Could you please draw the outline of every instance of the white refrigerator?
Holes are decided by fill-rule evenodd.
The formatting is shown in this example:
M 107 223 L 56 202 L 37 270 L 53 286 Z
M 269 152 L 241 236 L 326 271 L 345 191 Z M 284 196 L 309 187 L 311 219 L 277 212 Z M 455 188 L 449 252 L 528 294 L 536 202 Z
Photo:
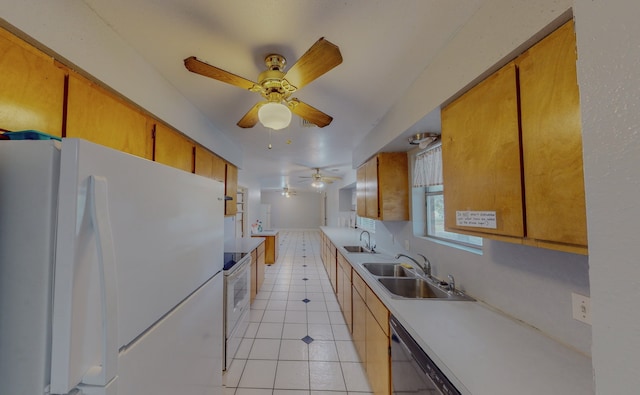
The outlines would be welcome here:
M 108 395 L 218 395 L 222 393 L 223 323 L 223 237 L 224 187 L 222 183 L 201 177 L 78 139 L 63 139 L 62 143 L 54 141 L 0 141 L 0 393 L 16 395 L 63 394 Z

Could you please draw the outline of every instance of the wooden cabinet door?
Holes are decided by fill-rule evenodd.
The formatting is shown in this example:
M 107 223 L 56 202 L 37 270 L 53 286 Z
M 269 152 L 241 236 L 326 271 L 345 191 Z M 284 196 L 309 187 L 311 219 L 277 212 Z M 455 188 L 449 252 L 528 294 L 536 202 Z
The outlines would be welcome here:
M 351 266 L 343 255 L 339 251 L 337 254 L 337 299 L 342 312 L 349 327 L 351 330 L 350 320 L 351 322 L 351 277 L 350 279 Z M 349 275 L 346 274 L 348 270 Z
M 208 178 L 213 178 L 213 160 L 214 154 L 213 154 L 201 146 L 197 145 L 195 146 L 194 169 L 194 173 Z
M 352 332 L 353 328 L 352 317 L 352 299 L 351 268 L 347 269 L 346 270 L 343 266 L 340 271 L 342 275 L 339 281 L 342 301 L 342 311 L 345 321 L 350 332 Z
M 365 189 L 365 200 L 366 218 L 379 219 L 378 183 L 378 162 L 377 157 L 374 157 L 365 164 L 365 172 L 366 176 Z
M 587 232 L 583 169 L 580 108 L 576 71 L 576 48 L 573 21 L 570 21 L 535 45 L 519 58 L 522 137 L 527 233 L 527 238 L 583 246 L 587 246 Z
M 361 217 L 366 217 L 366 163 L 357 169 L 356 192 L 357 200 L 356 205 L 357 211 L 357 215 Z
M 90 141 L 141 157 L 151 160 L 153 155 L 152 126 L 147 117 L 139 111 L 115 96 L 75 73 L 71 73 L 69 77 L 66 136 L 83 138 Z
M 257 293 L 258 288 L 257 283 L 257 249 L 254 249 L 251 253 L 251 262 L 250 271 L 251 275 L 250 288 L 250 303 L 254 303 L 253 302 Z
M 155 128 L 154 161 L 161 163 L 189 172 L 193 172 L 194 166 L 194 144 L 184 136 L 168 127 L 162 124 L 156 124 Z
M 337 250 L 335 246 L 331 242 L 329 252 L 330 252 L 329 267 L 329 277 L 334 293 L 338 292 L 337 291 Z
M 353 273 L 352 300 L 352 340 L 360 358 L 361 362 L 366 363 L 366 324 L 367 308 L 364 300 L 364 296 L 359 293 L 356 287 L 356 281 L 363 281 L 355 271 Z
M 276 236 L 265 236 L 265 263 L 270 265 L 276 262 L 277 258 L 277 243 Z M 261 235 L 256 237 L 262 237 Z
M 264 282 L 265 276 L 265 247 L 263 242 L 257 249 L 257 257 L 256 278 L 256 282 L 257 292 L 259 292 Z
M 390 152 L 378 154 L 377 177 L 378 215 L 381 220 L 394 221 L 409 220 L 409 192 L 408 169 L 408 159 L 406 152 Z
M 511 62 L 444 108 L 442 112 L 442 140 L 445 223 L 446 228 L 453 231 L 464 230 L 523 238 L 524 228 L 520 142 L 515 64 Z M 463 226 L 456 225 L 456 214 L 460 211 L 486 211 L 495 212 L 497 225 L 497 229 Z
M 235 215 L 237 212 L 237 180 L 238 176 L 237 171 L 237 167 L 230 163 L 226 163 L 225 184 L 225 195 L 234 198 L 231 200 L 225 200 L 225 216 Z
M 28 130 L 35 130 L 62 137 L 64 89 L 65 72 L 55 64 L 54 60 L 0 27 L 0 68 L 2 76 L 0 78 L 0 128 L 11 131 Z
M 389 337 L 385 331 L 379 324 L 372 313 L 367 310 L 366 319 L 366 371 L 372 391 L 376 395 L 390 395 L 390 376 L 391 372 L 389 346 L 390 348 Z
M 214 179 L 225 183 L 226 171 L 226 164 L 224 160 L 218 156 L 214 154 L 211 159 L 212 161 L 212 175 Z

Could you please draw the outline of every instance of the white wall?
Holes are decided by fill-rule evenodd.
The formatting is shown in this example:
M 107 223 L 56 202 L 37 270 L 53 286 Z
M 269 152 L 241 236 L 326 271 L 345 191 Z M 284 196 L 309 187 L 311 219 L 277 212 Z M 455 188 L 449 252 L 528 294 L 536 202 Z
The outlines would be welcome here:
M 445 280 L 450 273 L 456 278 L 456 285 L 472 296 L 524 322 L 541 330 L 549 336 L 588 355 L 591 351 L 591 327 L 572 318 L 571 292 L 589 296 L 588 258 L 584 256 L 484 239 L 483 255 L 460 250 L 413 235 L 412 222 L 383 222 L 377 221 L 375 237 L 378 250 L 404 252 L 405 239 L 410 244 L 409 253 L 414 256 L 418 253 L 425 255 L 432 263 L 434 276 Z
M 443 278 L 452 273 L 460 286 L 473 296 L 541 330 L 550 336 L 586 354 L 591 354 L 591 327 L 572 318 L 571 292 L 589 295 L 588 257 L 486 240 L 482 256 L 455 249 L 414 236 L 412 222 L 377 222 L 375 237 L 378 249 L 396 252 L 404 251 L 405 240 L 409 242 L 411 254 L 422 253 L 431 259 L 436 276 Z M 487 0 L 425 70 L 395 107 L 388 112 L 377 127 L 366 137 L 354 153 L 353 164 L 357 165 L 383 147 L 431 111 L 524 50 L 570 17 L 571 1 Z
M 638 393 L 640 386 L 640 315 L 638 307 L 640 300 L 640 268 L 638 226 L 640 215 L 640 97 L 640 43 L 640 1 L 583 1 L 576 1 L 575 8 L 578 49 L 578 79 L 580 87 L 583 125 L 583 143 L 590 257 L 591 299 L 593 326 L 593 363 L 597 393 L 604 395 Z
M 262 191 L 261 198 L 261 203 L 267 204 L 271 204 L 271 224 L 272 228 L 281 229 L 305 229 L 318 228 L 321 224 L 321 214 L 322 194 L 315 192 L 308 192 L 298 191 L 296 195 L 288 198 L 281 195 L 281 191 Z
M 450 272 L 457 275 L 461 283 L 504 307 L 508 313 L 522 317 L 529 323 L 552 324 L 544 331 L 584 351 L 588 346 L 588 330 L 569 319 L 568 294 L 570 290 L 590 292 L 593 320 L 592 347 L 595 387 L 599 395 L 636 393 L 640 387 L 640 316 L 636 307 L 640 301 L 640 266 L 638 256 L 637 220 L 640 216 L 640 96 L 640 43 L 640 26 L 637 22 L 640 6 L 637 1 L 538 1 L 487 1 L 483 7 L 418 80 L 397 107 L 393 108 L 354 154 L 353 163 L 357 165 L 433 109 L 516 48 L 572 5 L 575 11 L 578 46 L 578 78 L 580 87 L 583 124 L 583 144 L 590 258 L 498 242 L 487 242 L 484 257 L 478 258 L 432 243 L 412 238 L 411 223 L 384 223 L 375 234 L 389 248 L 398 248 L 398 241 L 407 236 L 416 252 L 425 252 L 435 260 L 436 274 L 441 276 Z M 421 105 L 424 109 L 417 109 L 407 103 Z M 557 315 L 562 317 L 554 324 Z
M 485 0 L 478 10 L 441 51 L 433 61 L 420 75 L 401 99 L 385 115 L 375 128 L 366 135 L 354 151 L 353 160 L 355 168 L 444 102 L 492 69 L 497 69 L 497 65 L 510 59 L 532 44 L 531 38 L 536 35 L 557 18 L 562 18 L 564 13 L 572 6 L 572 0 Z

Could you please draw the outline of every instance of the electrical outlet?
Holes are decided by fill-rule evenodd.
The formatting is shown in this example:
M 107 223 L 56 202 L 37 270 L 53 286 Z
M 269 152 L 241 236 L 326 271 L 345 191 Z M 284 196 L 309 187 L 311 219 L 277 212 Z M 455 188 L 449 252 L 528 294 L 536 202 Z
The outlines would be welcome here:
M 572 292 L 572 304 L 573 318 L 580 321 L 591 325 L 591 313 L 590 298 L 586 296 L 580 295 Z
M 406 251 L 409 251 L 410 249 L 410 245 L 409 240 L 405 240 L 404 243 L 404 247 Z

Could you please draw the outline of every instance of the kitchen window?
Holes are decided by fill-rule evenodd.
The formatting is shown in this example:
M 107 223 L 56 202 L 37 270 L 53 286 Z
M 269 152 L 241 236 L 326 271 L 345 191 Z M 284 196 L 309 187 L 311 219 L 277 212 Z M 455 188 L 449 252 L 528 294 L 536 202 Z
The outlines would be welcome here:
M 444 215 L 445 215 L 443 194 L 444 188 L 442 177 L 442 161 L 441 146 L 438 141 L 414 156 L 412 197 L 413 203 L 412 215 L 415 235 L 426 237 L 434 241 L 479 253 L 482 246 L 482 238 L 446 231 L 444 225 Z

